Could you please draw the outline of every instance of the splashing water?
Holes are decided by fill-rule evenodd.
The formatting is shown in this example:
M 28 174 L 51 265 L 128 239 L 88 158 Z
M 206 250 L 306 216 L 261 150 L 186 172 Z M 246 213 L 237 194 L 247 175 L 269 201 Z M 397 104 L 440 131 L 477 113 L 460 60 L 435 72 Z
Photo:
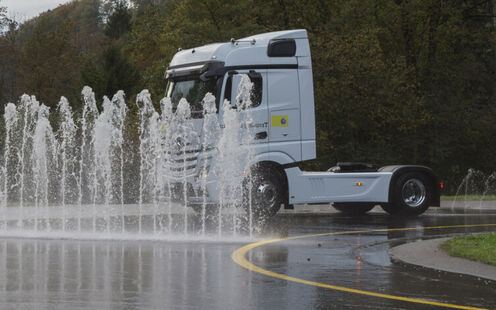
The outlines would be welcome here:
M 160 103 L 161 107 L 162 115 L 161 114 L 162 119 L 161 132 L 162 139 L 161 144 L 160 153 L 163 157 L 163 161 L 160 165 L 159 174 L 159 180 L 161 181 L 159 185 L 162 191 L 161 196 L 166 196 L 168 225 L 167 226 L 167 231 L 172 233 L 172 227 L 173 223 L 172 218 L 172 199 L 171 182 L 169 178 L 161 177 L 168 172 L 168 168 L 170 169 L 168 165 L 171 159 L 171 152 L 167 150 L 169 150 L 172 143 L 172 126 L 173 114 L 172 103 L 170 98 L 163 98 Z M 165 186 L 166 190 L 163 190 Z
M 254 154 L 249 146 L 253 139 L 250 95 L 252 84 L 247 76 L 243 76 L 238 87 L 238 94 L 234 103 L 224 102 L 217 112 L 217 99 L 209 92 L 202 100 L 203 109 L 202 118 L 193 117 L 190 105 L 184 97 L 175 105 L 169 97 L 160 100 L 160 113 L 155 109 L 150 93 L 145 89 L 136 98 L 137 113 L 126 105 L 125 95 L 121 90 L 110 99 L 104 96 L 100 113 L 97 107 L 97 101 L 91 88 L 85 86 L 82 91 L 82 108 L 80 112 L 73 110 L 68 100 L 62 97 L 55 111 L 38 102 L 35 97 L 23 95 L 17 106 L 11 103 L 6 105 L 4 117 L 5 124 L 3 158 L 0 169 L 1 225 L 10 235 L 14 231 L 38 232 L 45 237 L 49 233 L 59 237 L 63 233 L 84 235 L 93 234 L 115 236 L 115 234 L 164 235 L 219 236 L 239 236 L 243 229 L 251 236 L 254 228 L 250 202 L 243 204 L 243 186 L 250 186 L 250 165 Z M 214 205 L 210 199 L 215 187 L 219 203 Z M 133 153 L 133 144 L 139 152 Z
M 453 200 L 451 205 L 452 209 L 463 204 L 463 208 L 474 208 L 476 200 L 479 208 L 484 207 L 486 197 L 496 195 L 496 172 L 489 174 L 470 168 L 457 189 L 454 200 Z
M 203 100 L 203 126 L 202 131 L 203 135 L 201 147 L 202 153 L 202 163 L 200 164 L 201 170 L 200 176 L 201 182 L 201 189 L 200 191 L 202 200 L 201 209 L 201 224 L 202 222 L 201 231 L 202 235 L 205 235 L 206 229 L 205 225 L 207 220 L 208 197 L 207 196 L 207 175 L 210 169 L 210 160 L 212 156 L 211 151 L 215 149 L 215 140 L 220 134 L 220 126 L 217 114 L 217 110 L 215 101 L 215 97 L 208 92 Z
M 21 220 L 17 223 L 22 229 L 24 226 L 24 207 L 25 199 L 30 197 L 25 197 L 26 195 L 32 193 L 32 186 L 33 188 L 32 177 L 33 173 L 32 168 L 32 161 L 25 155 L 34 153 L 32 147 L 33 141 L 35 119 L 39 105 L 39 103 L 35 97 L 30 97 L 24 94 L 21 98 L 21 104 L 19 108 L 23 111 L 23 122 L 22 129 L 21 148 L 18 152 L 18 157 L 19 165 L 18 163 L 19 188 L 19 207 L 20 215 Z
M 96 189 L 96 166 L 92 164 L 95 159 L 93 132 L 95 126 L 95 122 L 98 117 L 98 112 L 94 93 L 90 87 L 85 86 L 82 91 L 83 103 L 84 101 L 82 116 L 80 121 L 81 125 L 81 141 L 79 167 L 78 190 L 78 204 L 79 210 L 78 227 L 78 231 L 81 231 L 81 219 L 83 212 L 83 202 L 84 194 L 92 198 Z M 96 227 L 92 224 L 93 232 Z M 93 214 L 95 214 L 95 210 L 93 208 Z
M 155 185 L 157 181 L 157 156 L 159 156 L 157 146 L 156 132 L 159 126 L 158 119 L 158 115 L 152 103 L 151 96 L 148 90 L 144 90 L 137 96 L 137 104 L 140 110 L 139 114 L 140 116 L 139 138 L 140 142 L 140 169 L 139 192 L 139 198 L 138 231 L 140 234 L 143 230 L 142 225 L 143 216 L 142 212 L 144 203 L 156 200 Z
M 76 126 L 73 120 L 73 116 L 72 109 L 68 101 L 65 97 L 62 97 L 58 106 L 58 111 L 62 117 L 62 121 L 58 133 L 61 141 L 60 146 L 60 154 L 62 166 L 61 171 L 61 183 L 60 188 L 61 194 L 61 203 L 63 211 L 62 226 L 62 230 L 65 231 L 68 223 L 68 219 L 67 208 L 64 207 L 72 197 L 74 187 L 75 155 L 74 150 L 76 130 Z
M 40 105 L 38 112 L 38 118 L 35 130 L 34 139 L 34 149 L 37 152 L 33 152 L 34 162 L 35 199 L 35 208 L 34 229 L 38 231 L 38 227 L 40 220 L 40 216 L 39 211 L 40 207 L 48 207 L 49 203 L 49 185 L 50 180 L 49 171 L 49 167 L 56 165 L 57 147 L 57 143 L 50 123 L 48 119 L 49 113 L 49 109 L 44 105 Z
M 224 101 L 222 109 L 223 113 L 224 129 L 221 133 L 218 145 L 218 153 L 215 170 L 220 179 L 225 180 L 219 184 L 219 189 L 220 197 L 218 234 L 222 234 L 223 229 L 223 224 L 221 214 L 224 208 L 232 208 L 242 203 L 241 199 L 243 196 L 243 180 L 245 180 L 245 175 L 249 173 L 249 167 L 253 155 L 249 146 L 254 136 L 250 125 L 253 121 L 249 108 L 252 104 L 250 97 L 253 85 L 247 75 L 243 75 L 237 89 L 237 95 L 233 106 L 229 101 Z M 238 214 L 233 217 L 232 230 L 233 234 L 238 234 L 240 226 L 240 218 Z M 249 231 L 252 232 L 252 213 L 248 211 L 249 223 Z M 247 186 L 251 186 L 251 181 L 249 181 Z M 251 202 L 249 207 L 251 211 Z
M 10 186 L 9 179 L 9 167 L 11 166 L 10 162 L 12 149 L 11 144 L 11 139 L 12 131 L 16 125 L 18 120 L 18 113 L 15 105 L 11 103 L 8 103 L 5 109 L 4 119 L 5 121 L 5 141 L 2 172 L 3 181 L 2 202 L 3 226 L 5 230 L 7 227 L 7 219 L 6 217 L 9 193 Z

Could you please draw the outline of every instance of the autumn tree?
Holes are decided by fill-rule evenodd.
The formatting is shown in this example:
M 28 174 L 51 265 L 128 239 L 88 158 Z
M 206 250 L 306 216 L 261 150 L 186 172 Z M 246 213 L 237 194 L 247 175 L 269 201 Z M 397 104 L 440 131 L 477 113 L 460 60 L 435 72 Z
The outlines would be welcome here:
M 35 27 L 31 36 L 24 46 L 22 57 L 22 64 L 21 71 L 24 82 L 24 91 L 28 93 L 34 94 L 44 103 L 49 106 L 55 106 L 62 95 L 73 100 L 73 102 L 77 101 L 80 83 L 79 78 L 79 56 L 75 47 L 73 39 L 73 26 L 70 21 L 66 21 L 56 26 L 52 26 L 46 18 L 42 18 Z
M 7 8 L 1 6 L 1 0 L 0 1 L 0 102 L 12 102 L 17 100 L 17 95 L 19 91 L 19 76 L 18 67 L 20 62 L 18 38 L 18 22 L 13 18 L 7 17 Z
M 126 0 L 120 0 L 112 3 L 111 14 L 109 15 L 105 29 L 105 34 L 109 37 L 113 39 L 117 39 L 126 33 L 131 29 L 131 23 L 132 15 L 130 9 L 127 4 Z
M 7 12 L 7 7 L 1 6 L 1 0 L 0 2 L 0 30 L 2 30 L 2 32 L 8 23 Z
M 2 35 L 7 24 L 7 17 L 6 12 L 7 14 L 7 8 L 2 6 L 1 5 L 1 0 L 0 1 L 0 35 Z M 4 97 L 3 96 L 3 91 L 4 79 L 2 78 L 0 78 L 0 98 Z M 0 61 L 0 66 L 4 65 L 3 64 L 3 61 Z M 0 45 L 2 42 L 3 41 L 0 41 Z
M 129 61 L 128 59 L 117 46 L 110 46 L 104 50 L 102 54 L 95 58 L 91 58 L 87 60 L 82 69 L 81 74 L 82 84 L 91 86 L 94 90 L 98 98 L 102 98 L 104 96 L 111 97 L 119 90 L 123 90 L 130 97 L 134 96 L 139 90 L 140 84 L 140 76 L 138 72 Z
M 443 1 L 435 0 L 330 0 L 326 1 L 284 0 L 250 0 L 240 1 L 218 0 L 130 0 L 130 7 L 124 0 L 81 0 L 68 3 L 42 16 L 23 23 L 19 29 L 0 36 L 0 46 L 4 46 L 7 38 L 12 50 L 0 49 L 0 77 L 4 84 L 3 90 L 12 89 L 36 94 L 46 101 L 57 101 L 60 95 L 78 94 L 83 83 L 91 85 L 99 96 L 111 96 L 117 89 L 124 89 L 130 99 L 144 84 L 156 99 L 163 96 L 165 87 L 164 72 L 178 48 L 188 48 L 264 32 L 302 28 L 307 29 L 311 46 L 316 117 L 317 159 L 303 164 L 305 169 L 325 169 L 340 161 L 368 161 L 380 164 L 413 163 L 432 166 L 443 180 L 456 183 L 470 167 L 491 172 L 496 170 L 495 120 L 496 108 L 496 2 L 492 0 Z M 10 57 L 20 54 L 20 61 L 12 61 Z M 16 79 L 15 71 L 22 71 L 22 78 Z M 0 16 L 5 16 L 5 10 L 0 10 Z

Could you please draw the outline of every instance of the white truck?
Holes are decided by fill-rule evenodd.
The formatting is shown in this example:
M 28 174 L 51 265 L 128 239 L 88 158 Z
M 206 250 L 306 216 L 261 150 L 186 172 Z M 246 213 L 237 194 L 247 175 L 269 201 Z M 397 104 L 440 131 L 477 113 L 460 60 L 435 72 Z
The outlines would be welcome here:
M 307 30 L 290 30 L 261 34 L 224 43 L 211 44 L 191 49 L 177 51 L 166 72 L 167 86 L 166 94 L 176 106 L 181 97 L 189 98 L 194 119 L 201 118 L 201 97 L 209 91 L 216 96 L 217 106 L 225 99 L 235 98 L 236 87 L 241 75 L 247 74 L 253 83 L 251 112 L 253 119 L 252 127 L 256 132 L 252 146 L 254 155 L 253 170 L 257 171 L 252 193 L 247 194 L 253 201 L 257 212 L 273 216 L 282 207 L 291 209 L 294 204 L 323 204 L 332 203 L 337 210 L 349 214 L 362 214 L 379 205 L 390 214 L 407 215 L 417 215 L 423 213 L 430 206 L 440 206 L 440 188 L 438 180 L 430 168 L 412 165 L 402 165 L 379 167 L 375 165 L 358 163 L 340 163 L 325 172 L 304 172 L 297 167 L 298 163 L 316 158 L 316 136 L 311 54 Z M 209 204 L 217 204 L 220 196 L 216 191 L 216 176 L 208 175 L 207 187 Z M 197 165 L 191 164 L 186 169 L 191 181 L 190 187 L 199 188 L 198 176 L 201 172 Z M 203 202 L 202 197 L 195 197 L 196 191 L 188 191 L 188 204 L 194 206 Z M 196 158 L 200 158 L 199 153 L 213 150 L 197 150 Z M 223 119 L 220 110 L 218 119 Z M 194 88 L 195 94 L 189 94 Z

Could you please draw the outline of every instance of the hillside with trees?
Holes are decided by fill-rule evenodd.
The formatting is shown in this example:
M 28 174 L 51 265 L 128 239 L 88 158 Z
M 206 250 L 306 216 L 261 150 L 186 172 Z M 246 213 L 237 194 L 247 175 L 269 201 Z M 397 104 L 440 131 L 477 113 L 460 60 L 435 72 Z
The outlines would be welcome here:
M 162 97 L 165 87 L 164 70 L 178 48 L 188 48 L 264 32 L 300 28 L 308 29 L 312 51 L 317 123 L 318 159 L 304 164 L 306 169 L 325 169 L 340 161 L 363 161 L 381 164 L 412 163 L 430 165 L 453 189 L 470 167 L 489 172 L 496 171 L 496 14 L 496 0 L 330 0 L 322 1 L 250 0 L 238 1 L 216 0 L 184 0 L 180 1 L 150 0 L 80 0 L 71 2 L 20 24 L 6 16 L 5 10 L 0 9 L 0 103 L 15 102 L 24 93 L 34 94 L 48 106 L 55 107 L 61 95 L 68 97 L 75 110 L 80 109 L 80 91 L 83 85 L 91 85 L 99 97 L 110 96 L 119 89 L 125 90 L 130 106 L 141 88 L 148 88 L 155 98 Z

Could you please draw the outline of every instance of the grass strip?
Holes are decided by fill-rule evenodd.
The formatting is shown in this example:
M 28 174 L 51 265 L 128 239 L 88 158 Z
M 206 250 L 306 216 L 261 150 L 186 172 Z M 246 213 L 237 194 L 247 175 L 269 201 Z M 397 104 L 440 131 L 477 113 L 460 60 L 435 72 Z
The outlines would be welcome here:
M 440 200 L 449 201 L 455 201 L 453 200 L 460 201 L 487 201 L 496 200 L 496 195 L 484 195 L 486 196 L 478 195 L 466 195 L 450 196 L 442 195 Z
M 449 255 L 477 261 L 488 264 L 496 265 L 496 233 L 490 233 L 492 234 L 474 235 L 456 237 L 447 241 L 441 245 L 441 248 L 445 250 Z

